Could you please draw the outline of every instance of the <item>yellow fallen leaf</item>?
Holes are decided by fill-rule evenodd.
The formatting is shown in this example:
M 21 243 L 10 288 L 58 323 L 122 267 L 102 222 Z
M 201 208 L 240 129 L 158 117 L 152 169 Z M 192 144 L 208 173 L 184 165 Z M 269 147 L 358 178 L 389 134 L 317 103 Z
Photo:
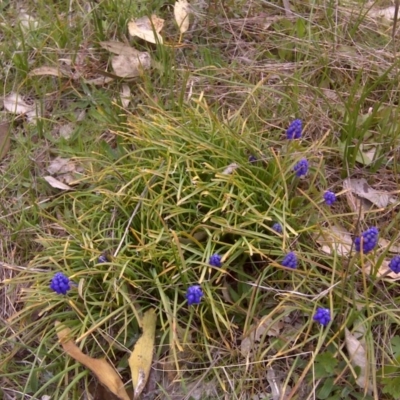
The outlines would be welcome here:
M 146 16 L 138 19 L 137 20 L 133 20 L 128 23 L 128 29 L 131 36 L 136 36 L 142 39 L 151 43 L 163 43 L 163 39 L 159 33 L 164 25 L 164 20 L 160 18 L 153 14 L 150 18 Z
M 182 34 L 188 30 L 189 26 L 189 16 L 190 8 L 189 4 L 187 0 L 177 0 L 174 7 L 174 13 L 175 19 L 179 27 L 180 31 Z
M 141 322 L 143 334 L 135 344 L 133 351 L 129 359 L 129 364 L 131 371 L 132 381 L 134 388 L 134 399 L 138 398 L 146 385 L 149 375 L 152 363 L 154 347 L 155 333 L 157 317 L 154 309 L 149 309 L 144 315 Z
M 84 354 L 76 345 L 73 340 L 69 338 L 71 332 L 69 328 L 65 327 L 61 329 L 61 322 L 57 321 L 55 323 L 58 338 L 63 348 L 66 353 L 89 369 L 95 374 L 99 381 L 121 400 L 130 400 L 123 383 L 116 371 L 105 359 L 95 359 Z

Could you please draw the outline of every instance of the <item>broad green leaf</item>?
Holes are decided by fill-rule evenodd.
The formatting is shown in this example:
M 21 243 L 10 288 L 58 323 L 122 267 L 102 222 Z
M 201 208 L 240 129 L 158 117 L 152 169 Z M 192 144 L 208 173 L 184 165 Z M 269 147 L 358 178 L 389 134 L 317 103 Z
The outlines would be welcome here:
M 398 358 L 400 355 L 400 336 L 395 335 L 391 340 L 391 345 L 393 350 L 393 354 L 395 358 Z
M 324 352 L 326 353 L 319 354 L 316 358 L 316 364 L 315 368 L 316 370 L 322 368 L 327 374 L 331 375 L 334 371 L 338 363 L 337 359 L 333 356 L 333 354 L 329 352 Z
M 324 400 L 330 398 L 331 393 L 335 386 L 334 383 L 334 379 L 333 377 L 331 378 L 327 378 L 322 386 L 318 391 L 317 397 L 319 398 L 317 399 Z

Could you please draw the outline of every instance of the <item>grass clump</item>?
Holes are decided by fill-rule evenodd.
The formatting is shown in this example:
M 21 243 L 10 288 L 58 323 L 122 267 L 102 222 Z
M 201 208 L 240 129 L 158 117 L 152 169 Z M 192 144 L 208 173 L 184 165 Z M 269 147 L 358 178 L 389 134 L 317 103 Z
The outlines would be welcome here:
M 88 393 L 103 398 L 91 373 L 65 354 L 57 340 L 55 321 L 68 325 L 77 344 L 90 356 L 106 358 L 116 368 L 127 388 L 132 390 L 127 359 L 141 334 L 140 317 L 153 307 L 158 315 L 152 374 L 144 396 L 148 398 L 241 398 L 397 399 L 399 377 L 397 283 L 393 274 L 399 271 L 395 244 L 399 235 L 396 197 L 384 207 L 366 209 L 344 186 L 343 177 L 366 178 L 371 185 L 391 195 L 397 187 L 397 125 L 398 66 L 389 50 L 377 51 L 392 40 L 357 2 L 335 7 L 324 2 L 297 2 L 290 17 L 272 4 L 260 2 L 238 8 L 235 2 L 224 3 L 222 14 L 216 4 L 197 4 L 192 30 L 183 36 L 187 42 L 171 45 L 178 36 L 172 22 L 165 24 L 171 43 L 153 45 L 133 38 L 134 45 L 152 55 L 152 70 L 129 83 L 133 92 L 131 106 L 122 107 L 121 86 L 127 82 L 114 81 L 107 86 L 96 86 L 90 79 L 110 61 L 97 42 L 117 37 L 124 42 L 127 20 L 154 12 L 168 19 L 172 13 L 169 5 L 106 1 L 70 9 L 38 3 L 35 17 L 46 23 L 33 26 L 28 36 L 8 23 L 3 37 L 11 44 L 5 51 L 11 61 L 1 87 L 5 94 L 17 87 L 40 102 L 42 113 L 33 121 L 12 121 L 15 134 L 4 168 L 3 198 L 13 198 L 13 202 L 3 202 L 2 237 L 3 311 L 1 364 L 3 395 L 38 398 L 49 393 L 54 399 L 79 398 Z M 70 190 L 59 191 L 42 180 L 55 157 L 69 158 L 76 165 Z M 66 53 L 76 71 L 68 79 L 28 75 L 31 68 L 57 63 Z M 67 138 L 58 132 L 64 123 L 75 125 Z M 15 22 L 21 19 L 16 8 L 6 9 Z M 56 99 L 51 109 L 46 106 L 48 98 Z M 70 26 L 80 27 L 67 35 Z

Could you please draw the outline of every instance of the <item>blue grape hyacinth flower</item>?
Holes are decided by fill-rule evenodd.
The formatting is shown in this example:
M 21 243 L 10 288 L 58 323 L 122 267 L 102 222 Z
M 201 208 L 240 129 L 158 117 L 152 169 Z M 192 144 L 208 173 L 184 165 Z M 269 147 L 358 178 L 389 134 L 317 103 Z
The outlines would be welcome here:
M 293 252 L 289 252 L 284 258 L 281 263 L 281 265 L 289 268 L 296 269 L 297 267 L 297 257 L 295 253 Z
M 398 255 L 397 255 L 393 257 L 389 263 L 389 267 L 394 273 L 399 274 L 400 272 L 400 256 Z
M 356 251 L 359 252 L 361 251 L 361 243 L 362 245 L 362 250 L 365 255 L 374 249 L 378 242 L 378 238 L 379 232 L 377 228 L 376 227 L 372 227 L 367 230 L 361 234 L 361 236 L 356 238 L 354 242 Z
M 272 225 L 272 229 L 276 232 L 280 234 L 284 233 L 283 232 L 283 229 L 281 224 L 277 222 Z
M 59 272 L 54 275 L 54 276 L 51 281 L 50 286 L 51 289 L 56 292 L 56 293 L 65 295 L 71 288 L 70 284 L 72 284 L 67 276 L 60 272 Z
M 222 257 L 219 254 L 215 253 L 210 257 L 209 262 L 210 265 L 216 267 L 221 267 L 222 265 L 222 260 L 221 262 Z
M 296 139 L 300 139 L 302 134 L 302 120 L 298 119 L 296 119 L 290 124 L 286 132 L 287 138 L 289 140 Z
M 198 304 L 201 302 L 201 298 L 202 298 L 204 294 L 200 286 L 201 285 L 192 285 L 187 289 L 186 298 L 189 306 L 190 305 Z
M 324 198 L 325 203 L 329 206 L 333 205 L 334 201 L 335 203 L 337 199 L 335 193 L 330 191 L 326 191 L 323 196 Z
M 301 177 L 306 175 L 308 171 L 309 165 L 307 159 L 303 158 L 305 159 L 302 159 L 295 165 L 293 169 L 296 174 L 296 176 Z
M 317 310 L 313 318 L 313 320 L 320 323 L 321 325 L 326 326 L 331 320 L 330 310 L 325 308 L 317 308 Z
M 98 263 L 104 263 L 108 262 L 107 256 L 105 254 L 101 254 L 98 258 Z
M 248 161 L 251 163 L 256 163 L 258 161 L 256 157 L 254 155 L 250 155 L 248 158 Z

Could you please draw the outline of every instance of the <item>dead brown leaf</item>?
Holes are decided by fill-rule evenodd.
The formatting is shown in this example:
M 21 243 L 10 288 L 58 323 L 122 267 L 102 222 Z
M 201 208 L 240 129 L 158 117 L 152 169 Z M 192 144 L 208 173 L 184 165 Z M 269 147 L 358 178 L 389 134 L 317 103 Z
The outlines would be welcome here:
M 389 267 L 390 259 L 386 259 L 384 260 L 383 260 L 376 274 L 377 277 L 387 277 L 394 281 L 396 281 L 400 280 L 400 274 L 397 274 L 390 269 Z M 369 275 L 376 272 L 374 270 L 375 266 L 370 263 L 367 263 L 364 268 L 365 273 Z
M 354 179 L 348 178 L 343 181 L 343 188 L 349 191 L 346 193 L 351 193 L 361 198 L 366 199 L 373 204 L 379 208 L 386 208 L 389 204 L 393 204 L 397 201 L 390 193 L 372 188 L 365 179 Z
M 384 249 L 388 248 L 388 251 L 392 253 L 400 253 L 400 246 L 393 243 L 391 245 L 391 241 L 387 240 L 383 238 L 379 238 L 378 245 L 382 248 Z
M 54 188 L 56 188 L 62 190 L 73 190 L 73 188 L 51 176 L 44 176 L 44 179 Z
M 113 68 L 115 74 L 119 77 L 126 78 L 130 78 L 140 76 L 143 72 L 145 70 L 149 69 L 151 65 L 151 59 L 149 53 L 143 52 L 138 55 L 117 55 L 112 57 L 111 64 Z
M 159 43 L 163 44 L 163 40 L 160 34 L 159 34 L 164 24 L 164 20 L 160 18 L 153 14 L 150 18 L 146 16 L 133 20 L 128 23 L 128 29 L 131 36 L 136 36 L 144 40 L 154 44 Z
M 345 341 L 347 352 L 348 352 L 351 364 L 355 367 L 360 367 L 360 372 L 356 380 L 356 382 L 360 388 L 368 391 L 366 392 L 371 392 L 371 384 L 369 381 L 368 370 L 368 366 L 369 366 L 365 340 L 364 338 L 365 330 L 364 325 L 358 325 L 358 332 L 351 333 L 346 327 L 345 330 Z
M 58 157 L 53 159 L 47 168 L 47 171 L 52 175 L 56 176 L 58 182 L 64 183 L 68 185 L 75 183 L 77 179 L 77 175 L 82 174 L 83 170 L 82 166 L 78 165 L 76 161 L 69 159 Z M 50 184 L 55 181 L 50 181 L 45 178 Z M 57 188 L 62 189 L 61 186 Z M 56 186 L 51 185 L 55 188 Z
M 84 354 L 76 345 L 72 339 L 70 339 L 70 329 L 66 327 L 62 328 L 61 323 L 57 320 L 55 324 L 58 338 L 65 352 L 70 356 L 90 370 L 95 374 L 99 381 L 121 400 L 130 400 L 130 399 L 125 389 L 122 381 L 115 369 L 104 359 L 95 359 Z
M 31 104 L 25 101 L 19 94 L 13 92 L 3 98 L 3 105 L 6 111 L 14 114 L 21 115 L 26 115 L 27 119 L 31 122 L 35 120 L 40 113 L 40 111 L 35 102 Z
M 332 254 L 333 251 L 337 252 L 337 254 L 344 256 L 349 255 L 352 245 L 352 241 L 351 234 L 346 229 L 339 225 L 330 225 L 332 226 L 321 228 L 321 234 L 316 238 L 316 242 L 321 246 L 321 251 L 327 254 Z
M 71 77 L 71 75 L 64 69 L 57 67 L 44 66 L 37 68 L 30 71 L 29 76 L 47 76 L 66 77 Z
M 182 35 L 184 33 L 188 30 L 189 26 L 189 22 L 190 6 L 187 0 L 178 0 L 175 2 L 174 9 L 174 13 L 175 19 Z
M 123 84 L 122 87 L 120 94 L 121 103 L 124 108 L 128 107 L 131 100 L 131 92 L 130 88 L 127 84 Z

